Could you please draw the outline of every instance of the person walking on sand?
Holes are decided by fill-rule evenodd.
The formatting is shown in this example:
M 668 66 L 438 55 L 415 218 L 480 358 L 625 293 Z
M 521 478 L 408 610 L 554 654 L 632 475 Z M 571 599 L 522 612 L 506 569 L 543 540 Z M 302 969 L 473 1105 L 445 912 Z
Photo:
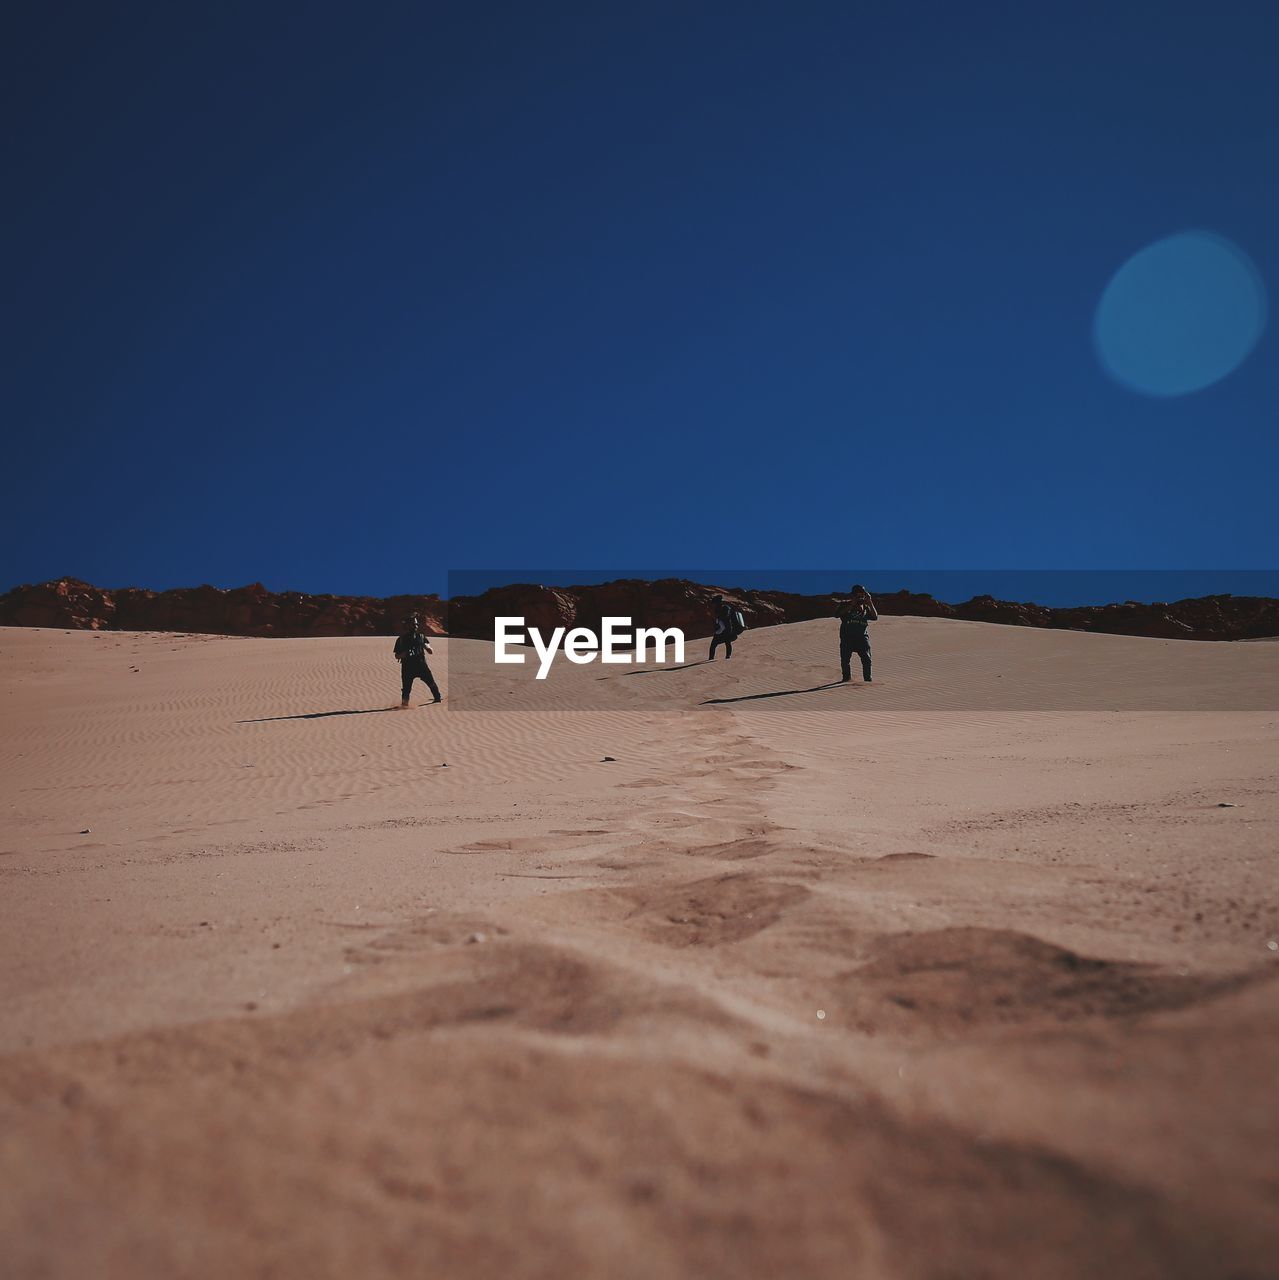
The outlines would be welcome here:
M 709 660 L 715 660 L 717 647 L 723 644 L 725 651 L 725 659 L 731 659 L 733 642 L 739 633 L 736 623 L 737 619 L 736 611 L 727 603 L 721 595 L 715 595 L 712 600 L 714 611 L 714 629 L 710 647 Z
M 401 666 L 402 684 L 401 710 L 408 707 L 412 686 L 415 679 L 421 678 L 431 691 L 435 703 L 441 702 L 442 696 L 426 659 L 434 653 L 429 639 L 421 630 L 420 617 L 415 614 L 406 620 L 406 630 L 396 641 L 394 653 Z
M 862 584 L 853 584 L 849 598 L 839 602 L 837 613 L 840 619 L 840 657 L 843 682 L 851 682 L 851 657 L 856 652 L 860 657 L 864 682 L 872 683 L 872 660 L 868 629 L 869 622 L 878 620 L 879 615 L 871 597 Z

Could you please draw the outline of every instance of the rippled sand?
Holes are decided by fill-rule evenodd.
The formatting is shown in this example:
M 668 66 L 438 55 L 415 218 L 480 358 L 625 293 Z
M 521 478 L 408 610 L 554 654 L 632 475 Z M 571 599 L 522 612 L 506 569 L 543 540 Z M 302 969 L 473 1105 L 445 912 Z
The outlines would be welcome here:
M 5 1277 L 366 1276 L 656 1277 L 1273 1276 L 1279 1251 L 1274 1149 L 1279 1138 L 1279 644 L 1203 645 L 888 618 L 876 625 L 877 684 L 833 685 L 833 628 L 820 622 L 747 633 L 730 661 L 648 673 L 557 668 L 548 711 L 527 710 L 527 686 L 506 675 L 463 699 L 401 712 L 390 642 L 0 631 L 0 1249 Z

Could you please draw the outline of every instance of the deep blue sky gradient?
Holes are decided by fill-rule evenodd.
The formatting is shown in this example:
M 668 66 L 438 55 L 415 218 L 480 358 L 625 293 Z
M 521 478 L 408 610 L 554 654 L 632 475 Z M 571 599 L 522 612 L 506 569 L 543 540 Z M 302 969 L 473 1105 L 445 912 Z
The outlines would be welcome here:
M 1251 255 L 1273 299 L 1279 275 L 1278 8 L 1256 3 L 599 4 L 231 3 L 202 6 L 151 3 L 26 5 L 6 29 L 4 414 L 8 435 L 0 588 L 68 573 L 105 585 L 267 584 L 270 588 L 363 593 L 445 589 L 446 569 L 501 564 L 917 565 L 944 568 L 1268 568 L 1274 566 L 1279 382 L 1274 330 L 1224 382 L 1179 400 L 1145 399 L 1106 378 L 1091 347 L 1094 308 L 1112 274 L 1144 244 L 1189 227 L 1223 234 Z

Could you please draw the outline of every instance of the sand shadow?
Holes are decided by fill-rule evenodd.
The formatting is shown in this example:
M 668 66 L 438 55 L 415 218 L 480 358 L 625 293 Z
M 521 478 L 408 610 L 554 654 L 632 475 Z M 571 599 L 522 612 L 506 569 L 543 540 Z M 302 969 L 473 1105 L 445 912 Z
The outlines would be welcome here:
M 735 703 L 743 701 L 766 699 L 809 693 L 839 687 L 845 683 L 841 679 L 827 683 L 807 688 L 778 691 L 722 698 L 712 698 L 704 700 L 700 705 Z
M 707 665 L 711 659 L 704 659 L 675 666 L 660 666 L 624 674 L 631 676 L 678 671 L 692 668 L 701 665 Z
M 366 709 L 352 709 L 290 715 L 236 721 L 240 724 L 264 723 L 281 721 L 302 720 L 311 720 L 341 716 L 350 716 L 370 714 L 377 714 L 402 709 L 398 705 L 394 706 Z

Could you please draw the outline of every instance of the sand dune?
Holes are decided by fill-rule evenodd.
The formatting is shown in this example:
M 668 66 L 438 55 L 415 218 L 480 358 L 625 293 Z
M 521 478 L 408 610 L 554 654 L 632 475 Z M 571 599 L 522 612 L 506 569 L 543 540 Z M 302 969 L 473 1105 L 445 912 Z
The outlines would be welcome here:
M 1273 1152 L 1279 1136 L 1279 648 L 1016 630 L 948 620 L 894 618 L 877 625 L 877 684 L 832 685 L 831 627 L 812 622 L 747 634 L 731 661 L 657 672 L 558 667 L 537 711 L 519 673 L 473 687 L 480 642 L 440 642 L 445 704 L 398 712 L 397 676 L 386 639 L 262 640 L 143 634 L 0 630 L 0 1254 L 12 1276 L 1093 1276 L 1270 1276 L 1279 1244 Z

